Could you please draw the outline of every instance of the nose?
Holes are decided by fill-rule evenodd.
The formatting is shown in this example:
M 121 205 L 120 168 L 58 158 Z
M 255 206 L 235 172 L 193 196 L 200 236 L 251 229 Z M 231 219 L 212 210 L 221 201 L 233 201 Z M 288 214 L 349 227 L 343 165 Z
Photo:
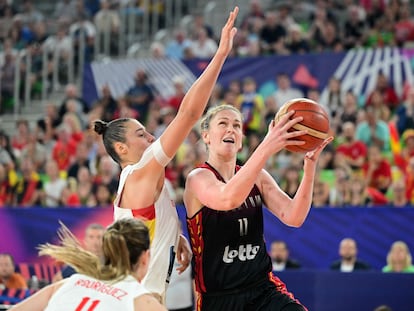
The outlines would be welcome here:
M 155 141 L 155 137 L 149 133 L 147 133 L 147 137 L 148 141 L 152 143 L 153 142 Z

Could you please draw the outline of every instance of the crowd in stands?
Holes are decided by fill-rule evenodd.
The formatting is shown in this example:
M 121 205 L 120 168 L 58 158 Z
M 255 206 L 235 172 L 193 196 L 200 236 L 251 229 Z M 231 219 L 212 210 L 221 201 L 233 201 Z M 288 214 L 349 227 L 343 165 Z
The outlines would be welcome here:
M 319 88 L 299 89 L 291 85 L 291 77 L 279 72 L 274 81 L 274 92 L 265 97 L 259 93 L 255 80 L 249 77 L 241 77 L 224 89 L 218 85 L 210 100 L 210 106 L 226 103 L 238 107 L 243 113 L 246 142 L 239 156 L 240 165 L 245 161 L 258 144 L 265 133 L 269 122 L 283 102 L 296 97 L 308 97 L 322 104 L 330 114 L 332 134 L 337 138 L 322 154 L 320 164 L 320 176 L 315 184 L 313 206 L 356 206 L 389 204 L 398 207 L 410 206 L 414 200 L 414 86 L 407 84 L 402 95 L 398 96 L 386 73 L 379 72 L 374 90 L 365 98 L 341 88 L 341 81 L 333 76 L 329 82 L 327 95 L 322 99 Z M 17 120 L 15 134 L 0 133 L 0 206 L 42 206 L 47 207 L 72 206 L 106 207 L 111 205 L 116 190 L 119 168 L 111 161 L 95 134 L 90 131 L 90 123 L 98 118 L 107 121 L 121 117 L 138 118 L 157 138 L 172 119 L 185 93 L 183 78 L 179 77 L 173 79 L 175 94 L 168 98 L 162 98 L 148 81 L 148 74 L 143 68 L 136 71 L 135 82 L 120 98 L 114 98 L 108 85 L 102 86 L 99 99 L 92 103 L 85 102 L 75 84 L 66 84 L 64 97 L 60 103 L 51 102 L 46 105 L 44 115 L 33 127 L 26 119 Z M 273 11 L 266 11 L 260 5 L 260 1 L 252 0 L 250 11 L 240 22 L 234 56 L 277 54 L 326 51 L 339 51 L 359 46 L 364 47 L 381 46 L 385 44 L 402 46 L 414 40 L 414 25 L 408 1 L 346 1 L 349 17 L 340 29 L 333 11 L 334 1 L 316 1 L 306 31 L 293 20 L 291 7 L 284 5 Z M 0 15 L 9 16 L 19 27 L 12 27 L 3 39 L 4 61 L 2 77 L 7 78 L 7 54 L 12 50 L 49 42 L 51 50 L 71 46 L 69 31 L 74 29 L 81 18 L 85 18 L 93 34 L 102 11 L 118 12 L 105 1 L 101 1 L 102 8 L 92 12 L 82 1 L 62 1 L 56 3 L 55 17 L 68 27 L 59 27 L 56 35 L 47 35 L 44 17 L 32 1 L 25 1 L 20 11 L 4 2 Z M 184 58 L 188 56 L 209 58 L 217 45 L 212 27 L 205 24 L 202 15 L 195 14 L 192 34 L 178 28 L 174 33 L 176 37 L 165 46 L 165 56 Z M 167 169 L 167 177 L 179 204 L 186 175 L 190 169 L 204 161 L 206 153 L 198 130 L 194 129 Z M 295 193 L 301 174 L 296 167 L 301 167 L 302 155 L 282 150 L 268 165 L 268 169 L 290 195 Z M 303 48 L 289 50 L 292 29 L 302 32 Z M 2 81 L 2 105 L 11 94 L 7 82 Z M 386 41 L 377 37 L 388 33 Z M 17 29 L 21 30 L 16 38 L 12 35 Z M 398 142 L 392 141 L 393 133 L 397 135 Z M 255 53 L 251 53 L 253 44 L 257 44 Z M 114 32 L 118 22 L 113 17 Z M 336 37 L 328 39 L 332 30 Z M 397 142 L 399 151 L 392 147 Z

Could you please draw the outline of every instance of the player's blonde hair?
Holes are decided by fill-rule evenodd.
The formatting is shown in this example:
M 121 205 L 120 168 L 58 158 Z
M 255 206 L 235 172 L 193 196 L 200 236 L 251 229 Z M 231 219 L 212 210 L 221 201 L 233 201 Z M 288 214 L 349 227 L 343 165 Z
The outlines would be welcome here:
M 240 111 L 235 107 L 231 105 L 225 104 L 221 105 L 215 106 L 209 109 L 202 118 L 200 124 L 201 132 L 206 131 L 209 129 L 211 120 L 213 119 L 215 115 L 220 112 L 226 110 L 231 110 L 236 112 L 240 117 L 243 122 L 243 117 Z
M 116 221 L 107 228 L 103 236 L 103 244 L 104 264 L 102 264 L 98 256 L 84 249 L 79 241 L 67 227 L 62 222 L 58 232 L 59 239 L 61 245 L 55 245 L 47 243 L 39 246 L 39 255 L 48 255 L 59 261 L 70 265 L 79 273 L 101 280 L 118 280 L 124 278 L 132 272 L 142 253 L 149 249 L 150 245 L 149 231 L 145 224 L 140 220 L 131 218 L 132 219 L 121 219 Z

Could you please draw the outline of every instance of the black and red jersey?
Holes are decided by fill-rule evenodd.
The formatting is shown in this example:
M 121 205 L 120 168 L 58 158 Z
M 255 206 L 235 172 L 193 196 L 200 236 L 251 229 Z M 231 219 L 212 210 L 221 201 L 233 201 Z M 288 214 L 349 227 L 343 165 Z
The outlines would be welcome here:
M 264 240 L 262 198 L 258 188 L 254 186 L 243 204 L 239 207 L 229 211 L 218 211 L 205 206 L 193 217 L 187 219 L 187 224 L 190 240 L 195 262 L 195 277 L 197 290 L 202 293 L 212 293 L 244 288 L 261 280 L 271 272 L 271 260 L 267 252 Z M 220 181 L 225 182 L 221 175 L 207 163 L 200 167 L 211 170 Z M 236 174 L 240 167 L 236 166 Z

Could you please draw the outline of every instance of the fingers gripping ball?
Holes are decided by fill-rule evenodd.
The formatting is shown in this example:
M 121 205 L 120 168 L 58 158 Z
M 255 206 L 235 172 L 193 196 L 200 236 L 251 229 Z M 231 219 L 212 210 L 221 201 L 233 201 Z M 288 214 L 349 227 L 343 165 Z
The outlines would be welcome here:
M 304 145 L 290 145 L 286 146 L 286 149 L 292 152 L 307 152 L 315 149 L 327 138 L 330 127 L 329 115 L 320 104 L 310 99 L 304 98 L 296 98 L 286 102 L 278 111 L 275 117 L 277 123 L 281 117 L 289 111 L 294 110 L 295 112 L 291 118 L 292 119 L 300 116 L 304 117 L 302 121 L 294 125 L 289 131 L 302 130 L 307 130 L 308 134 L 297 137 L 294 139 L 306 141 Z

